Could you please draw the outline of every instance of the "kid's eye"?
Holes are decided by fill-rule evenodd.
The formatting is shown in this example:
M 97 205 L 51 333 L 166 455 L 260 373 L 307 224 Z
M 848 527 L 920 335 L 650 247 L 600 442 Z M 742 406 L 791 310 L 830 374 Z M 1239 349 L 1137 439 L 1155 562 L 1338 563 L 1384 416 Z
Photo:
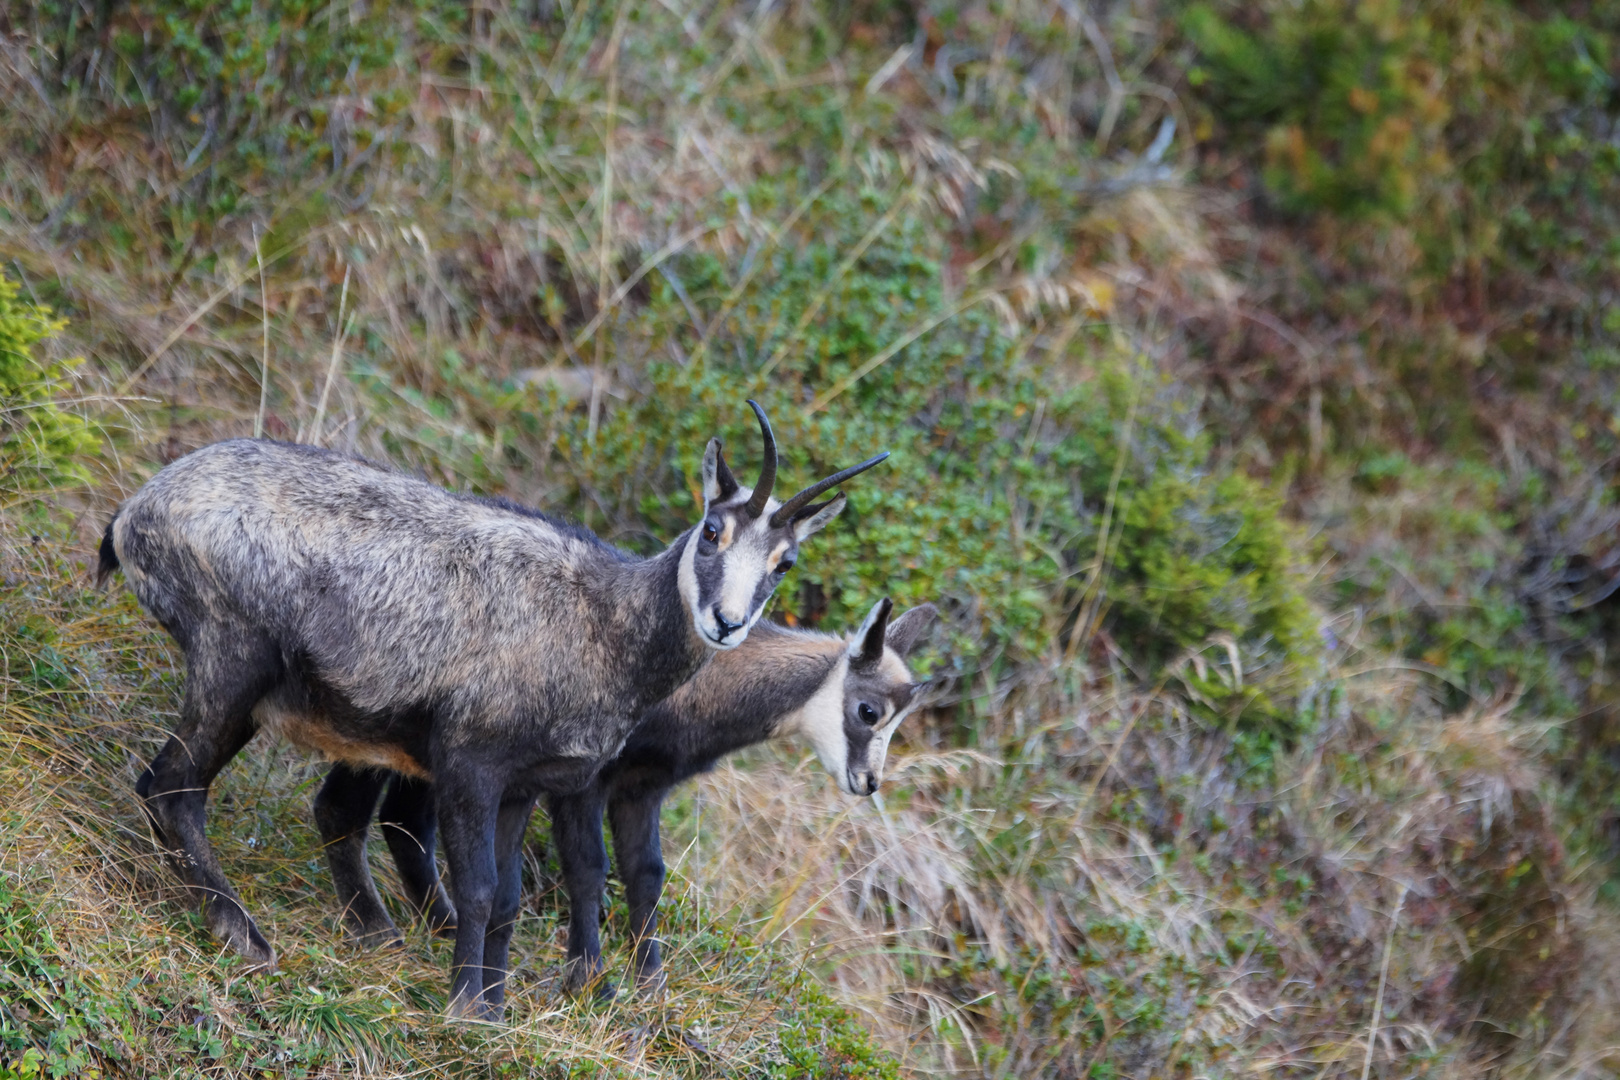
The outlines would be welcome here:
M 717 544 L 719 539 L 719 533 L 715 526 L 709 522 L 705 522 L 702 529 L 701 536 L 704 541 L 713 544 Z
M 780 574 L 784 574 L 793 568 L 795 564 L 793 559 L 784 559 L 776 566 L 776 573 Z
M 864 702 L 859 704 L 857 711 L 857 715 L 862 722 L 870 726 L 875 724 L 878 719 L 878 712 L 869 704 Z

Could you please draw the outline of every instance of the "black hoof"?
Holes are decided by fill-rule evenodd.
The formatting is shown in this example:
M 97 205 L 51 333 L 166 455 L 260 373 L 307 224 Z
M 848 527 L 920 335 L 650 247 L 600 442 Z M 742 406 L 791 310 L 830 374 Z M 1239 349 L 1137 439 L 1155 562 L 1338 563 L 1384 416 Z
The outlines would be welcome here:
M 369 930 L 354 935 L 355 942 L 364 949 L 375 950 L 403 949 L 406 943 L 404 935 L 395 927 L 390 925 Z
M 453 908 L 446 905 L 435 904 L 424 918 L 430 933 L 437 937 L 451 939 L 455 937 L 458 925 L 457 914 Z
M 273 973 L 277 967 L 276 953 L 250 918 L 235 908 L 211 905 L 204 919 L 212 934 L 220 941 L 248 961 L 250 971 L 257 973 Z
M 599 1003 L 610 1002 L 616 998 L 618 992 L 616 986 L 600 969 L 592 970 L 581 964 L 570 964 L 564 980 L 564 990 L 567 995 L 574 998 L 588 998 Z
M 667 987 L 667 979 L 661 968 L 648 973 L 644 973 L 638 976 L 636 991 L 638 997 L 650 1000 L 658 999 L 665 994 Z

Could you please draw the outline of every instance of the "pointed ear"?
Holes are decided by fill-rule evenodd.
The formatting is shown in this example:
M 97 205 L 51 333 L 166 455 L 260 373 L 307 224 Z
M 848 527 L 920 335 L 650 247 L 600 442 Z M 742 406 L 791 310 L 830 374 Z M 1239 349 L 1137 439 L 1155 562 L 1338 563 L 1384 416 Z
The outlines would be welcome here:
M 847 650 L 851 667 L 863 667 L 876 664 L 882 658 L 885 630 L 892 607 L 892 600 L 886 597 L 874 606 L 860 628 L 849 640 Z
M 717 437 L 711 439 L 707 446 L 703 463 L 703 494 L 706 504 L 711 506 L 729 499 L 737 493 L 739 486 L 724 459 L 722 440 Z
M 886 643 L 903 657 L 908 656 L 927 631 L 931 628 L 938 618 L 937 608 L 931 603 L 924 603 L 905 612 L 888 625 Z
M 806 507 L 793 521 L 793 526 L 796 542 L 801 542 L 822 529 L 840 513 L 847 503 L 847 497 L 841 491 L 832 500 Z

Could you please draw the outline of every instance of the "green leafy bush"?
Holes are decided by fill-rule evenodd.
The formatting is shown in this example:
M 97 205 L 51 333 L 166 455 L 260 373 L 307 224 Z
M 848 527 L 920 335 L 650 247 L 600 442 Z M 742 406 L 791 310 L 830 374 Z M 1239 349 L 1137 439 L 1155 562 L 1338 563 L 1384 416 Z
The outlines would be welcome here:
M 1230 121 L 1265 127 L 1265 181 L 1287 207 L 1302 210 L 1324 209 L 1353 216 L 1382 211 L 1402 216 L 1414 206 L 1418 171 L 1438 164 L 1426 159 L 1442 152 L 1436 137 L 1449 112 L 1427 48 L 1427 24 L 1395 4 L 1356 4 L 1330 0 L 1312 0 L 1306 4 L 1281 6 L 1258 33 L 1245 32 L 1205 3 L 1193 4 L 1182 19 L 1205 67 L 1192 72 L 1192 80 Z
M 325 4 L 296 0 L 254 4 L 239 0 L 194 0 L 109 6 L 93 19 L 82 6 L 61 0 L 46 0 L 34 7 L 60 60 L 49 64 L 71 93 L 108 91 L 116 98 L 145 100 L 160 126 L 193 146 L 185 187 L 194 212 L 179 215 L 164 241 L 174 257 L 191 258 L 190 240 L 213 229 L 216 218 L 233 213 L 264 174 L 325 174 L 330 182 L 353 172 L 356 155 L 374 155 L 385 145 L 408 98 L 397 92 L 370 93 L 360 87 L 363 77 L 394 60 L 400 24 L 410 25 L 420 5 L 389 4 L 374 18 L 334 17 Z M 106 207 L 93 195 L 67 215 L 68 222 L 81 223 Z M 420 29 L 431 36 L 438 22 L 434 12 L 423 10 Z M 108 80 L 105 87 L 84 87 L 83 79 L 98 73 Z M 89 51 L 115 58 L 102 66 L 90 58 Z M 135 240 L 123 229 L 124 247 Z
M 1537 273 L 1551 260 L 1590 274 L 1609 234 L 1620 160 L 1607 135 L 1615 11 L 1607 3 L 1576 19 L 1541 8 L 1481 0 L 1382 0 L 1376 4 L 1331 0 L 1251 5 L 1199 1 L 1183 8 L 1179 20 L 1198 57 L 1186 74 L 1198 102 L 1225 132 L 1256 148 L 1266 187 L 1280 206 L 1298 213 L 1376 219 L 1412 228 L 1425 259 L 1409 271 L 1420 280 L 1457 274 L 1487 272 Z
M 1263 484 L 1208 465 L 1211 449 L 1180 406 L 1177 394 L 1110 337 L 1081 330 L 1060 352 L 1034 355 L 985 308 L 960 309 L 943 287 L 941 248 L 921 215 L 896 206 L 899 188 L 870 183 L 855 191 L 833 192 L 805 215 L 804 243 L 775 249 L 753 277 L 708 255 L 676 261 L 609 346 L 638 381 L 633 397 L 600 413 L 545 393 L 515 394 L 513 385 L 465 389 L 483 402 L 502 402 L 508 430 L 495 437 L 531 471 L 561 483 L 547 494 L 600 532 L 652 548 L 690 523 L 697 509 L 697 458 L 711 433 L 723 434 L 733 467 L 746 477 L 757 465 L 758 437 L 742 399 L 757 397 L 771 415 L 786 459 L 778 485 L 784 492 L 887 448 L 892 459 L 848 486 L 852 504 L 833 529 L 837 541 L 812 545 L 796 573 L 800 591 L 779 601 L 790 619 L 839 626 L 857 622 L 875 597 L 891 594 L 901 606 L 940 600 L 957 613 L 952 653 L 963 675 L 1071 649 L 1096 628 L 1096 612 L 1121 646 L 1153 672 L 1216 644 L 1227 678 L 1201 684 L 1196 695 L 1227 721 L 1291 734 L 1285 703 L 1290 676 L 1312 663 L 1317 639 L 1298 568 L 1303 542 Z M 488 476 L 488 445 L 439 444 L 444 473 Z M 872 217 L 899 209 L 896 224 L 843 273 L 837 271 Z M 781 181 L 762 181 L 747 195 L 755 207 L 792 201 Z M 909 334 L 916 338 L 864 375 L 857 369 Z M 440 376 L 451 394 L 469 377 L 457 361 Z M 692 327 L 687 300 L 711 323 L 708 343 Z M 402 386 L 378 397 L 434 407 Z
M 36 359 L 34 346 L 58 332 L 64 323 L 52 319 L 48 311 L 19 297 L 18 285 L 0 274 L 0 495 L 15 495 L 59 483 L 83 479 L 88 475 L 79 457 L 95 448 L 98 441 L 88 420 L 63 408 L 59 399 L 70 390 L 70 374 L 79 361 L 48 362 Z

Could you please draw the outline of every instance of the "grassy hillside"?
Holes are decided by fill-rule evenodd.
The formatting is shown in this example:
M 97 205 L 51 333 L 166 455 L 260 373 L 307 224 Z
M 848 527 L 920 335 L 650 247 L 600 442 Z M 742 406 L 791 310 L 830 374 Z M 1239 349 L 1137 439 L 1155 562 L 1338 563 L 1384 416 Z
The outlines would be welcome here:
M 508 1073 L 1134 1076 L 1613 1075 L 1620 976 L 1620 761 L 1607 590 L 1616 560 L 1615 71 L 1620 7 L 1418 1 L 824 4 L 51 1 L 0 10 L 0 522 L 1 784 L 0 1069 L 23 1075 Z M 165 462 L 215 438 L 259 433 L 351 449 L 460 487 L 561 509 L 627 547 L 650 551 L 691 519 L 699 448 L 716 431 L 750 468 L 749 395 L 771 410 L 792 482 L 890 448 L 773 608 L 784 621 L 839 628 L 883 594 L 944 607 L 934 707 L 908 727 L 880 799 L 848 801 L 792 748 L 754 751 L 695 785 L 665 812 L 672 916 L 669 997 L 594 1007 L 559 996 L 559 903 L 536 824 L 512 1023 L 493 1031 L 441 1021 L 445 949 L 415 934 L 404 953 L 362 954 L 342 941 L 307 810 L 319 765 L 286 746 L 255 746 L 225 774 L 213 803 L 215 843 L 285 959 L 281 976 L 246 978 L 212 945 L 156 864 L 129 787 L 176 707 L 177 656 L 121 590 L 92 591 L 83 570 L 111 508 Z

